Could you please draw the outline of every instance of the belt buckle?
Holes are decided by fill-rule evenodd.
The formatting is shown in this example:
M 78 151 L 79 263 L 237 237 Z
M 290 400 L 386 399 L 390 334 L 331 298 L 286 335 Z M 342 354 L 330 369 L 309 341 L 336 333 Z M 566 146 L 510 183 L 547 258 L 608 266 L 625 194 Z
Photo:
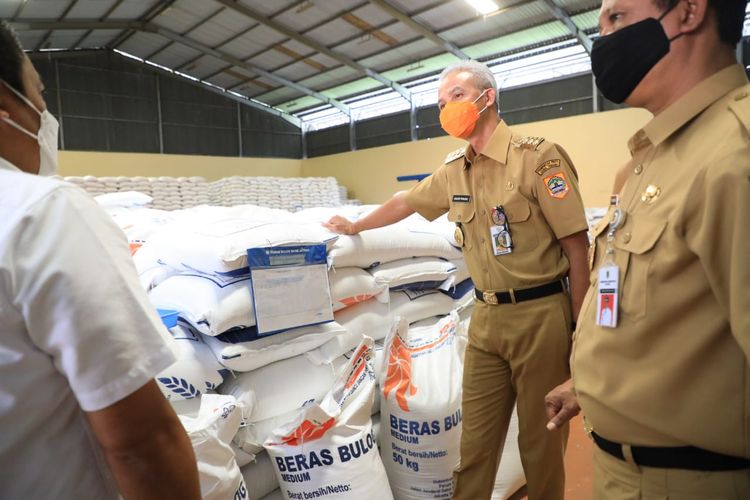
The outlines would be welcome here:
M 491 305 L 498 305 L 499 303 L 497 296 L 494 292 L 483 291 L 483 301 L 488 304 Z

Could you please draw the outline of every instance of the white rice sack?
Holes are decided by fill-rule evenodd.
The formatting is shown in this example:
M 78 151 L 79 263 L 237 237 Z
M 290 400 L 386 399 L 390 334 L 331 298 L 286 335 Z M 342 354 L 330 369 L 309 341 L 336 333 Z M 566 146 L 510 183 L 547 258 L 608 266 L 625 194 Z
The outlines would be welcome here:
M 366 337 L 344 368 L 335 379 L 333 386 L 321 403 L 308 405 L 296 420 L 275 430 L 264 445 L 271 458 L 283 493 L 288 498 L 314 498 L 321 495 L 331 499 L 393 499 L 382 462 L 378 453 L 370 419 L 375 387 L 375 375 L 373 370 L 372 351 L 373 341 Z
M 134 191 L 118 191 L 120 192 L 106 194 L 97 196 L 94 199 L 105 209 L 117 207 L 126 208 L 143 206 L 147 205 L 153 201 L 152 197 L 140 192 Z
M 364 301 L 377 296 L 381 301 L 388 302 L 387 286 L 383 284 L 378 284 L 370 273 L 359 268 L 334 268 L 329 271 L 329 279 L 332 302 L 334 312 Z
M 461 353 L 457 346 L 456 335 L 459 317 L 454 313 L 440 320 L 434 327 L 410 328 L 404 319 L 391 331 L 385 342 L 387 365 L 383 367 L 381 394 L 381 417 L 387 427 L 380 435 L 380 449 L 394 496 L 398 500 L 450 498 L 452 494 L 452 476 L 454 469 L 458 466 L 461 428 L 461 404 L 463 365 Z
M 390 292 L 391 310 L 392 314 L 406 319 L 408 323 L 412 323 L 421 320 L 435 316 L 443 316 L 449 314 L 454 308 L 454 301 L 451 297 L 436 290 L 413 291 L 408 290 Z
M 453 262 L 433 257 L 414 258 L 402 259 L 377 266 L 369 271 L 375 280 L 375 283 L 384 285 L 391 289 L 400 289 L 421 290 L 438 288 L 444 282 L 453 276 L 457 268 Z
M 248 267 L 246 253 L 249 248 L 322 243 L 331 244 L 339 236 L 318 225 L 302 224 L 282 221 L 289 218 L 289 212 L 267 209 L 263 211 L 256 207 L 251 210 L 244 206 L 230 208 L 218 207 L 198 207 L 184 211 L 180 216 L 181 223 L 172 225 L 149 240 L 148 244 L 154 247 L 160 259 L 175 269 L 196 270 L 207 273 L 227 273 Z M 271 216 L 272 220 L 264 220 Z
M 383 339 L 389 333 L 393 320 L 392 307 L 375 299 L 371 299 L 367 301 L 339 311 L 334 314 L 335 320 L 350 332 L 355 332 L 369 337 L 376 341 Z
M 157 234 L 174 222 L 174 216 L 169 212 L 153 208 L 116 208 L 108 210 L 115 222 L 125 234 L 130 245 L 131 255 L 137 254 L 141 248 L 153 235 Z
M 297 356 L 270 364 L 250 372 L 237 374 L 236 377 L 229 377 L 218 389 L 221 393 L 231 395 L 244 404 L 251 410 L 246 416 L 248 423 L 253 424 L 300 409 L 306 403 L 313 401 L 320 401 L 329 389 L 335 378 L 335 370 L 346 362 L 346 358 L 340 358 L 330 365 L 315 365 L 303 356 Z
M 429 234 L 441 237 L 450 243 L 454 247 L 459 248 L 460 246 L 455 239 L 455 231 L 456 225 L 452 222 L 448 221 L 447 213 L 432 221 L 428 221 L 418 214 L 413 214 L 402 222 L 409 227 L 411 232 Z
M 475 289 L 473 282 L 470 277 L 460 282 L 453 283 L 449 286 L 441 286 L 440 290 L 455 300 L 463 300 L 466 294 L 471 294 L 470 297 L 472 297 Z
M 182 318 L 199 331 L 207 335 L 215 336 L 232 329 L 245 328 L 255 326 L 256 322 L 249 275 L 242 275 L 234 278 L 214 276 L 196 273 L 185 273 L 169 277 L 149 292 L 150 301 L 158 308 L 177 310 Z
M 157 266 L 138 273 L 138 277 L 141 284 L 145 291 L 150 291 L 176 272 L 167 266 Z
M 336 267 L 359 267 L 365 269 L 389 262 L 412 257 L 432 256 L 447 259 L 459 259 L 462 253 L 441 236 L 427 233 L 418 233 L 410 231 L 408 227 L 400 223 L 389 226 L 365 231 L 353 236 L 341 236 L 333 245 L 329 253 L 329 261 Z
M 276 428 L 296 419 L 302 411 L 302 407 L 280 415 L 256 422 L 248 422 L 247 425 L 239 430 L 234 439 L 234 443 L 242 450 L 247 453 L 256 455 L 261 454 L 265 454 L 263 444 Z M 306 402 L 306 404 L 321 400 L 323 396 L 321 395 Z
M 207 500 L 225 500 L 231 498 L 246 498 L 247 490 L 230 443 L 242 423 L 242 406 L 232 396 L 212 395 L 204 395 L 201 399 L 201 406 L 197 418 L 181 416 L 180 419 L 191 441 L 197 461 L 202 499 Z
M 205 340 L 221 364 L 231 370 L 242 372 L 249 372 L 274 362 L 296 356 L 309 351 L 325 343 L 337 335 L 346 333 L 346 329 L 334 321 L 322 324 L 298 328 L 263 337 L 257 337 L 257 329 L 252 328 L 225 333 L 218 337 L 206 337 Z
M 272 461 L 268 453 L 263 452 L 256 456 L 254 461 L 241 468 L 242 475 L 248 488 L 248 500 L 259 500 L 280 487 L 274 471 Z
M 453 283 L 460 283 L 470 278 L 470 275 L 465 261 L 462 257 L 461 259 L 457 259 L 450 261 L 456 266 L 456 270 L 453 275 Z
M 169 402 L 175 412 L 180 417 L 184 417 L 197 418 L 201 404 L 201 398 L 183 399 L 171 399 Z
M 193 331 L 187 326 L 179 325 L 170 329 L 177 349 L 177 361 L 156 376 L 157 385 L 168 400 L 187 399 L 196 398 L 209 391 L 214 391 L 223 381 L 224 377 L 229 371 L 220 365 L 209 348 L 201 339 L 200 335 Z
M 249 453 L 242 449 L 232 441 L 230 445 L 234 453 L 237 464 L 241 469 L 245 466 L 253 462 L 256 458 L 255 454 Z M 241 428 L 238 432 L 242 430 L 242 426 Z
M 519 432 L 517 410 L 514 408 L 510 421 L 505 443 L 502 453 L 493 491 L 491 498 L 493 500 L 504 500 L 508 498 L 521 488 L 526 482 L 520 455 L 518 444 L 518 436 Z
M 346 329 L 346 333 L 340 334 L 320 346 L 304 354 L 315 364 L 322 364 L 329 363 L 353 349 L 361 342 L 364 336 L 379 340 L 386 336 L 391 327 L 392 317 L 389 311 L 389 306 L 376 299 L 371 299 L 339 311 L 334 314 L 335 320 Z

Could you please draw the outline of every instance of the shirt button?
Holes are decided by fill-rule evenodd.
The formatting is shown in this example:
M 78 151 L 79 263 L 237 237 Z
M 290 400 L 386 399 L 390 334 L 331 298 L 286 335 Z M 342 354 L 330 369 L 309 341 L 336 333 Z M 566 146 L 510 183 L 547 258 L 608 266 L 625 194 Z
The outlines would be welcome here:
M 485 239 L 483 238 L 479 241 L 483 244 L 485 243 Z
M 631 241 L 631 233 L 625 233 L 622 238 L 623 242 L 627 244 L 628 243 Z
M 636 165 L 634 169 L 634 173 L 637 175 L 641 174 L 643 170 L 643 165 L 639 163 L 639 164 Z
M 486 210 L 484 209 L 482 209 L 481 213 L 482 215 L 486 215 Z

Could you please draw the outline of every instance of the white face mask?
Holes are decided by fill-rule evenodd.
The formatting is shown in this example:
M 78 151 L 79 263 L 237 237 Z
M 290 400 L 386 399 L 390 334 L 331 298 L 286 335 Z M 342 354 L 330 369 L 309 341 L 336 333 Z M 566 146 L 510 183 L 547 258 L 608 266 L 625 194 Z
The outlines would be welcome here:
M 12 119 L 8 118 L 1 118 L 8 124 L 31 137 L 37 140 L 40 148 L 40 165 L 38 175 L 43 176 L 51 176 L 56 174 L 58 162 L 58 134 L 59 124 L 56 118 L 48 111 L 41 112 L 33 105 L 29 99 L 4 81 L 0 80 L 4 85 L 37 113 L 40 117 L 40 127 L 38 133 L 35 134 L 25 129 Z

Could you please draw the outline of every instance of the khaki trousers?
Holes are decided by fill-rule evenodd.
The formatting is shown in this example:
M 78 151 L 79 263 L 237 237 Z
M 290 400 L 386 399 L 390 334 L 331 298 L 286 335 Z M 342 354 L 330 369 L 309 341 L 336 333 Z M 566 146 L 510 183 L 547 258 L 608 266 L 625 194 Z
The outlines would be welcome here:
M 594 446 L 594 499 L 600 500 L 750 500 L 750 470 L 710 472 L 646 467 L 641 467 L 616 458 Z
M 516 304 L 491 306 L 477 301 L 472 316 L 464 364 L 461 451 L 460 465 L 454 474 L 454 500 L 479 500 L 490 499 L 513 407 L 517 403 L 519 426 L 518 442 L 527 483 L 529 500 L 562 500 L 564 496 L 564 452 L 569 427 L 551 432 L 546 429 L 547 420 L 544 401 L 546 393 L 569 378 L 569 360 L 571 340 L 571 316 L 569 295 L 561 293 Z

